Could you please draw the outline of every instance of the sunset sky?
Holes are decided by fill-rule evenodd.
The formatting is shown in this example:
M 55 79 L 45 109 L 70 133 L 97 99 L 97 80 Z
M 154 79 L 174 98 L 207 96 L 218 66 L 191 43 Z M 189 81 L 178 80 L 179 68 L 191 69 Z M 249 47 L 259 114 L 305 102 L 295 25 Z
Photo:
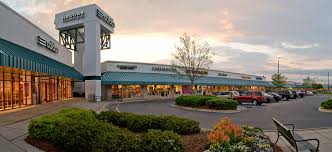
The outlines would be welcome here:
M 261 75 L 269 77 L 277 71 L 277 56 L 281 56 L 280 65 L 281 71 L 291 80 L 302 82 L 303 77 L 310 76 L 322 83 L 326 83 L 328 71 L 332 72 L 332 17 L 331 12 L 332 0 L 294 0 L 288 1 L 274 0 L 148 0 L 33 0 L 1 0 L 15 10 L 40 27 L 58 40 L 58 33 L 55 29 L 54 18 L 56 13 L 88 4 L 95 3 L 114 18 L 116 26 L 111 42 L 111 50 L 102 50 L 102 61 L 111 60 L 160 63 L 170 64 L 170 55 L 174 50 L 174 44 L 184 32 L 197 36 L 209 42 L 216 54 L 213 65 L 214 69 Z

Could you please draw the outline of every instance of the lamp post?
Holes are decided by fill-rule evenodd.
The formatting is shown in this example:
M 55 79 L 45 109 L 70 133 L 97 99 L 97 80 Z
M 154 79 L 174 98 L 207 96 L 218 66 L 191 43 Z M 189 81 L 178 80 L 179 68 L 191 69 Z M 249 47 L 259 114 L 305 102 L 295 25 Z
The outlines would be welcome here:
M 279 57 L 277 57 L 278 69 L 278 76 L 280 74 L 279 63 L 281 58 Z

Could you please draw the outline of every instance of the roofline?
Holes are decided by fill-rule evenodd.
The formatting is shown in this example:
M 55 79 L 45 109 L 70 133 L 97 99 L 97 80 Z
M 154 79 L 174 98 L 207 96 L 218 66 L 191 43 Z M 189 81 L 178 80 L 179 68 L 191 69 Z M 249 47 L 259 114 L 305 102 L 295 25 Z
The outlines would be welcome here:
M 25 21 L 29 24 L 31 25 L 42 32 L 43 33 L 50 37 L 50 38 L 68 51 L 70 52 L 71 51 L 67 49 L 67 48 L 60 44 L 61 43 L 46 32 L 36 25 L 34 24 L 29 20 L 19 13 L 17 12 L 13 9 L 3 2 L 0 1 L 0 5 L 1 5 L 6 8 L 13 13 Z
M 113 61 L 108 60 L 103 62 L 102 61 L 102 65 L 104 63 L 116 63 L 120 62 L 123 63 L 136 64 L 140 64 L 151 65 L 155 65 L 168 66 L 172 66 L 168 64 L 153 63 L 139 62 L 122 61 L 117 61 L 111 60 Z M 261 77 L 263 76 L 249 74 L 241 73 L 233 72 L 225 71 L 221 70 L 209 69 L 209 71 L 224 72 L 235 74 L 239 74 L 251 76 L 257 77 Z

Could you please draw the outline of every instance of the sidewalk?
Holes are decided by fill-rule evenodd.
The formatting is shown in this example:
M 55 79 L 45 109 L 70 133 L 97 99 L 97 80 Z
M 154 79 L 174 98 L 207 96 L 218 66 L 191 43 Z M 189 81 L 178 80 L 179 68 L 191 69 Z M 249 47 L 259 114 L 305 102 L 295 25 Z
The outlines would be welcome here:
M 29 107 L 22 109 L 0 113 L 0 142 L 1 152 L 22 152 L 26 151 L 31 152 L 39 152 L 40 150 L 26 143 L 24 140 L 28 135 L 28 127 L 30 120 L 39 116 L 49 113 L 53 113 L 65 108 L 76 107 L 78 108 L 89 109 L 96 111 L 101 111 L 105 109 L 110 102 L 97 102 L 91 103 L 87 102 L 82 98 L 75 98 L 70 100 L 69 100 L 50 103 L 39 105 Z
M 299 130 L 295 130 L 295 132 L 301 136 L 306 139 L 313 138 L 315 138 L 319 139 L 320 143 L 319 151 L 322 152 L 330 152 L 332 149 L 332 128 L 327 128 L 329 129 L 309 129 Z M 294 151 L 296 150 L 292 148 L 285 138 L 281 137 L 280 138 L 277 144 L 277 145 L 281 147 L 284 152 L 291 152 L 292 150 Z M 271 140 L 271 142 L 275 142 L 277 138 L 277 132 L 275 131 L 265 131 L 264 134 L 268 136 Z M 316 145 L 317 144 L 313 142 L 312 144 Z

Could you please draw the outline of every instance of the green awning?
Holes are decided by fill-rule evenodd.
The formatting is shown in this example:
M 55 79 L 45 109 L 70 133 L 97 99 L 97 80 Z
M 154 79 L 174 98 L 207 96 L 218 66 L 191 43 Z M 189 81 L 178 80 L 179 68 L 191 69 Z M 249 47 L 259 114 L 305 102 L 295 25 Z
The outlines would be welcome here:
M 77 71 L 74 68 L 64 64 L 55 60 L 23 47 L 13 43 L 0 38 L 0 66 L 4 66 L 21 69 L 28 70 L 33 72 L 46 73 L 50 75 L 58 76 L 62 76 L 72 78 L 76 80 L 83 80 L 83 76 Z
M 126 72 L 106 72 L 104 73 L 103 73 L 101 78 L 102 84 L 109 84 L 132 85 L 158 85 L 156 84 L 163 85 L 190 85 L 190 80 L 184 77 L 180 77 L 174 74 L 170 74 L 148 73 Z M 265 81 L 253 80 L 233 79 L 229 78 L 213 77 L 201 77 L 201 78 L 193 83 L 196 85 L 202 85 L 229 86 L 261 86 L 270 87 L 273 85 L 269 82 Z

